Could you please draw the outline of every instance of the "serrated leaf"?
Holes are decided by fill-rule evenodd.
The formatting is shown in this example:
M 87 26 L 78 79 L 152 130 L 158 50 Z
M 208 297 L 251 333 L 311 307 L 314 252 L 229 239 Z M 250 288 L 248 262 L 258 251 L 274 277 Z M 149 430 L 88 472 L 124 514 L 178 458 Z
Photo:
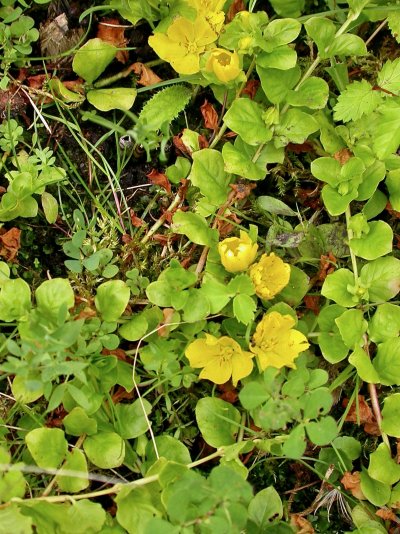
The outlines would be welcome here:
M 400 92 L 400 58 L 398 58 L 393 61 L 387 60 L 378 74 L 377 81 L 378 86 L 381 88 L 394 93 L 397 94 Z M 399 31 L 400 29 L 400 14 L 396 14 L 399 20 Z
M 175 85 L 164 89 L 156 93 L 151 99 L 147 101 L 138 117 L 138 125 L 143 124 L 149 131 L 156 131 L 160 129 L 163 124 L 172 122 L 183 110 L 189 102 L 191 95 L 191 91 L 182 85 Z
M 334 108 L 334 117 L 336 121 L 342 120 L 343 122 L 347 122 L 351 120 L 356 120 L 363 116 L 363 115 L 372 113 L 381 102 L 382 102 L 383 98 L 379 92 L 373 90 L 371 84 L 365 80 L 354 82 L 348 86 L 344 92 L 338 97 L 338 101 Z

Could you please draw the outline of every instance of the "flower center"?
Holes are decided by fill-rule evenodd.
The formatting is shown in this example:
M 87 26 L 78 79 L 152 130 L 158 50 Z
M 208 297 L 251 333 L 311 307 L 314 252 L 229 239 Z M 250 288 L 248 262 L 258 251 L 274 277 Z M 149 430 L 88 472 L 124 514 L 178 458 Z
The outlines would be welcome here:
M 226 66 L 230 64 L 230 62 L 231 58 L 229 54 L 225 53 L 222 53 L 218 55 L 217 59 L 219 64 L 223 66 Z

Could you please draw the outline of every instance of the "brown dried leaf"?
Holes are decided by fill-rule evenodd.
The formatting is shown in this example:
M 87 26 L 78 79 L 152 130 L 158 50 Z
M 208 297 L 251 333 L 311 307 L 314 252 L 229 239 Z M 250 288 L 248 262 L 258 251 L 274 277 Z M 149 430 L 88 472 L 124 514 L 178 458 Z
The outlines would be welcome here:
M 136 216 L 134 210 L 130 209 L 130 211 L 129 212 L 132 224 L 135 227 L 140 227 L 144 225 L 144 221 L 140 218 Z
M 125 48 L 128 42 L 124 35 L 125 27 L 119 23 L 118 19 L 110 18 L 103 18 L 99 25 L 96 37 L 100 38 L 100 39 L 113 45 L 118 48 Z M 118 50 L 116 57 L 117 60 L 124 64 L 128 61 L 129 54 L 127 50 Z
M 374 421 L 370 423 L 366 423 L 363 428 L 366 433 L 375 436 L 379 436 L 381 435 L 381 431 L 376 421 Z
M 165 189 L 168 194 L 172 193 L 171 192 L 171 185 L 166 175 L 162 173 L 161 173 L 155 169 L 152 169 L 151 173 L 146 174 L 147 177 L 153 185 L 157 185 Z
M 297 534 L 314 534 L 315 531 L 312 526 L 310 522 L 300 515 L 296 514 L 290 514 L 291 521 L 290 522 L 291 526 L 295 528 Z
M 234 198 L 233 196 L 232 203 L 236 200 L 243 200 L 249 196 L 250 195 L 252 190 L 256 187 L 256 183 L 248 183 L 240 182 L 236 184 L 230 184 L 229 186 L 235 193 Z
M 357 410 L 356 401 L 353 402 L 345 420 L 347 422 L 352 422 L 356 423 L 358 421 L 362 424 L 367 423 L 375 423 L 375 418 L 371 409 L 365 400 L 365 397 L 362 395 L 358 395 L 358 420 L 357 418 Z M 347 398 L 343 400 L 343 406 L 347 407 L 349 400 Z
M 381 508 L 375 512 L 377 516 L 386 521 L 388 520 L 391 521 L 398 523 L 398 516 L 390 510 L 386 508 Z
M 204 121 L 205 127 L 209 129 L 214 130 L 218 128 L 218 115 L 215 109 L 212 104 L 210 104 L 206 99 L 203 104 L 200 108 Z
M 320 309 L 319 302 L 320 304 L 320 296 L 318 295 L 306 295 L 303 300 L 307 309 L 313 312 L 315 315 L 319 315 Z
M 136 62 L 131 66 L 134 73 L 141 77 L 137 81 L 138 85 L 148 86 L 153 85 L 162 81 L 162 79 L 154 73 L 154 71 L 142 63 L 140 62 Z
M 260 85 L 260 82 L 257 80 L 248 80 L 244 88 L 241 93 L 241 95 L 248 95 L 250 99 L 252 99 L 253 100 L 255 96 Z
M 158 336 L 163 337 L 167 337 L 169 333 L 168 325 L 172 322 L 173 322 L 173 318 L 175 311 L 173 308 L 165 308 L 162 310 L 163 316 L 163 320 L 158 326 L 157 332 Z
M 208 141 L 204 135 L 200 135 L 198 136 L 199 144 L 199 148 L 202 149 L 210 147 Z
M 7 231 L 3 229 L 0 230 L 0 233 L 5 232 L 0 235 L 0 255 L 4 257 L 7 261 L 14 261 L 17 255 L 20 248 L 20 239 L 21 231 L 14 227 Z
M 243 1 L 244 0 L 233 0 L 232 4 L 231 5 L 228 10 L 226 17 L 226 21 L 227 23 L 232 21 L 236 14 L 241 11 L 245 11 L 246 7 Z
M 234 213 L 227 213 L 223 219 L 217 218 L 217 229 L 219 233 L 220 238 L 223 238 L 227 236 L 232 233 L 235 228 L 237 228 L 237 225 L 241 223 L 242 220 Z M 237 224 L 233 224 L 229 221 L 232 221 Z
M 345 148 L 343 148 L 335 153 L 333 156 L 341 165 L 344 165 L 352 156 L 352 154 L 349 149 Z
M 361 482 L 360 476 L 360 472 L 356 471 L 352 473 L 350 472 L 345 472 L 341 480 L 341 482 L 345 489 L 351 492 L 353 496 L 360 500 L 365 500 L 366 498 L 363 493 L 360 486 Z

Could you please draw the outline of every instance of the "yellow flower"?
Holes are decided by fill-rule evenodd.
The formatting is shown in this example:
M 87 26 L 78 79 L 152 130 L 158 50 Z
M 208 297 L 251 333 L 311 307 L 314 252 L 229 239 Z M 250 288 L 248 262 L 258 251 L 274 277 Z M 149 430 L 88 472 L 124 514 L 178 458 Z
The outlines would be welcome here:
M 189 4 L 196 9 L 197 13 L 205 18 L 213 30 L 218 34 L 221 32 L 225 19 L 225 14 L 222 10 L 225 0 L 189 0 Z
M 249 270 L 249 274 L 255 288 L 256 294 L 261 298 L 265 300 L 270 300 L 288 284 L 290 277 L 290 265 L 286 263 L 279 257 L 272 253 L 269 255 L 263 254 L 259 262 L 252 265 Z
M 233 273 L 246 270 L 253 262 L 257 253 L 258 245 L 252 241 L 247 233 L 241 230 L 240 233 L 240 237 L 227 238 L 220 242 L 218 246 L 218 250 L 220 255 L 221 261 L 226 270 Z
M 149 37 L 149 44 L 161 59 L 168 61 L 177 72 L 183 74 L 193 74 L 199 72 L 200 68 L 199 63 L 199 55 L 205 51 L 206 46 L 214 42 L 217 38 L 217 34 L 212 29 L 206 19 L 200 15 L 193 23 L 183 17 L 176 18 L 169 27 L 166 34 L 158 33 Z
M 225 83 L 227 83 L 237 78 L 241 71 L 239 56 L 236 51 L 232 52 L 219 48 L 212 49 L 206 64 L 206 71 L 212 71 L 219 80 Z
M 232 377 L 233 386 L 236 386 L 239 380 L 249 375 L 253 368 L 253 363 L 252 359 L 254 356 L 251 352 L 243 351 L 238 343 L 230 337 L 224 336 L 219 338 L 206 334 L 205 338 L 198 339 L 192 342 L 187 348 L 185 354 L 193 368 L 203 368 L 200 373 L 199 377 L 203 379 L 208 379 L 217 384 L 222 384 L 228 381 Z
M 292 328 L 295 324 L 295 320 L 289 315 L 282 315 L 277 312 L 271 312 L 266 314 L 258 324 L 252 339 L 252 343 L 250 349 L 257 357 L 260 369 L 263 370 L 268 367 L 280 368 L 285 366 L 292 368 L 296 368 L 294 361 L 300 353 L 306 350 L 309 346 L 307 339 L 301 332 Z

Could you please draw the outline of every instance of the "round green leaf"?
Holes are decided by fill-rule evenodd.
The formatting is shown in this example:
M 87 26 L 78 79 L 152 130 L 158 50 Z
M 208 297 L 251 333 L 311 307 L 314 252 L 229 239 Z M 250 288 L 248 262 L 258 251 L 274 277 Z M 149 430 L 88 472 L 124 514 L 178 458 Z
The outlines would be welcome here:
M 310 422 L 306 425 L 306 429 L 309 439 L 316 445 L 326 445 L 332 442 L 336 438 L 338 433 L 338 429 L 334 418 L 330 416 L 322 417 L 318 422 Z
M 364 313 L 360 310 L 351 309 L 346 311 L 335 320 L 344 343 L 349 349 L 353 349 L 354 347 L 362 342 L 362 338 L 367 329 L 368 323 L 364 318 Z
M 61 278 L 53 278 L 42 283 L 36 290 L 35 295 L 37 306 L 39 311 L 53 320 L 58 320 L 60 309 L 64 307 L 66 313 L 68 309 L 74 306 L 74 293 L 68 280 Z
M 400 480 L 400 465 L 398 465 L 392 457 L 388 446 L 384 443 L 380 443 L 376 450 L 370 454 L 370 461 L 368 469 L 368 473 L 370 477 L 383 483 L 383 484 L 392 485 Z
M 240 421 L 240 414 L 238 410 L 229 403 L 221 399 L 217 398 L 206 397 L 199 400 L 196 406 L 196 420 L 201 433 L 205 441 L 212 447 L 219 447 L 235 443 L 235 435 L 239 429 L 238 425 Z
M 58 202 L 54 196 L 47 192 L 43 192 L 41 196 L 42 205 L 45 216 L 48 223 L 52 224 L 56 222 L 58 214 Z
M 384 385 L 400 385 L 400 338 L 392 338 L 378 345 L 377 355 L 373 361 L 373 365 L 377 372 L 380 378 L 379 382 Z
M 143 337 L 146 333 L 148 329 L 148 322 L 146 318 L 143 314 L 135 314 L 131 319 L 122 325 L 118 331 L 121 336 L 129 341 L 136 341 Z
M 377 307 L 376 311 L 369 323 L 368 331 L 369 333 L 369 338 L 376 343 L 383 342 L 390 338 L 398 337 L 400 330 L 400 307 L 396 305 L 388 303 L 383 303 Z
M 26 434 L 25 439 L 26 444 L 30 453 L 38 466 L 44 468 L 50 468 L 54 469 L 58 467 L 64 459 L 68 448 L 67 440 L 65 438 L 64 433 L 61 429 L 53 428 L 36 428 Z
M 369 231 L 368 233 L 359 238 L 354 238 L 350 240 L 350 247 L 357 256 L 369 260 L 374 260 L 391 252 L 392 250 L 393 232 L 390 226 L 384 221 L 375 221 L 368 223 Z
M 137 399 L 131 404 L 124 404 L 120 403 L 115 406 L 116 428 L 119 435 L 124 439 L 132 439 L 143 435 L 148 429 L 148 419 L 145 417 L 151 413 L 152 407 L 150 403 L 145 399 Z
M 387 433 L 388 435 L 400 438 L 400 420 L 399 416 L 400 410 L 400 393 L 396 393 L 385 398 L 383 410 L 382 411 L 382 418 L 383 416 L 381 427 L 383 432 Z
M 87 93 L 87 99 L 93 106 L 101 111 L 106 112 L 114 109 L 125 110 L 129 110 L 132 106 L 136 98 L 137 90 L 132 88 L 107 88 L 105 89 L 98 89 L 92 90 Z
M 370 383 L 379 383 L 380 379 L 379 375 L 377 371 L 373 365 L 369 357 L 361 347 L 356 347 L 353 353 L 349 357 L 349 362 L 357 369 L 357 373 L 360 378 L 364 381 Z
M 322 287 L 321 292 L 323 296 L 331 300 L 344 307 L 353 307 L 357 304 L 358 300 L 353 294 L 348 291 L 348 287 L 354 286 L 354 277 L 350 270 L 346 269 L 338 269 L 338 270 L 327 276 Z
M 373 302 L 382 302 L 389 300 L 398 294 L 400 287 L 400 260 L 391 256 L 387 257 L 379 258 L 368 263 L 361 269 L 360 279 L 363 286 L 368 288 L 369 300 Z
M 281 498 L 273 486 L 269 486 L 256 494 L 251 501 L 248 508 L 248 518 L 252 521 L 259 527 L 259 531 L 262 532 L 264 527 L 268 526 L 272 523 L 283 517 L 283 508 Z
M 17 320 L 24 316 L 31 309 L 31 294 L 29 285 L 23 280 L 19 278 L 15 279 L 2 279 L 0 283 L 0 321 L 11 322 Z
M 180 441 L 172 436 L 166 435 L 155 436 L 155 442 L 159 456 L 178 463 L 186 465 L 192 462 L 188 448 Z M 158 460 L 155 453 L 153 441 L 148 441 L 146 448 L 146 464 L 151 465 Z
M 92 436 L 88 436 L 83 443 L 84 450 L 89 460 L 95 465 L 103 469 L 108 469 L 117 467 L 121 465 L 125 456 L 125 444 L 122 438 L 114 432 L 100 432 Z
M 97 433 L 97 422 L 94 418 L 90 418 L 86 413 L 82 407 L 76 406 L 78 407 L 73 408 L 69 414 L 64 417 L 63 422 L 64 427 L 67 434 L 75 436 L 80 436 L 84 434 L 91 435 Z
M 86 489 L 89 485 L 89 481 L 87 476 L 88 472 L 86 458 L 83 452 L 76 447 L 67 453 L 66 461 L 63 465 L 63 470 L 81 472 L 75 476 L 62 476 L 61 474 L 57 476 L 57 482 L 60 490 L 69 493 L 77 493 Z
M 72 65 L 73 70 L 89 84 L 96 80 L 114 58 L 117 52 L 117 48 L 99 38 L 95 38 L 88 41 L 76 52 Z
M 391 494 L 391 485 L 385 484 L 374 479 L 370 477 L 367 471 L 363 469 L 360 476 L 361 484 L 361 489 L 366 498 L 373 504 L 380 507 L 385 505 L 389 501 Z
M 130 294 L 130 290 L 127 284 L 121 280 L 111 280 L 101 284 L 97 289 L 95 300 L 96 308 L 102 316 L 104 321 L 111 322 L 117 321 L 123 313 L 129 301 Z

